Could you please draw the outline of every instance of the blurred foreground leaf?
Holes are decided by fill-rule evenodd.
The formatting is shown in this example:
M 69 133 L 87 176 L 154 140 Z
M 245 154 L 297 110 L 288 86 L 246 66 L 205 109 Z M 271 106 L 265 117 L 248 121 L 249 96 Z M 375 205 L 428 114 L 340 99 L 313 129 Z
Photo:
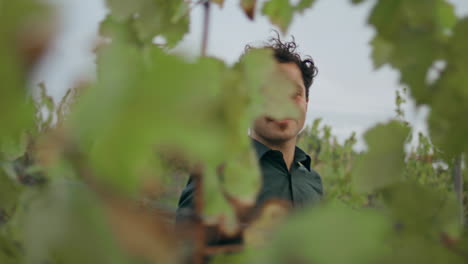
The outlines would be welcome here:
M 54 263 L 130 263 L 129 259 L 116 242 L 114 237 L 105 219 L 102 204 L 86 187 L 78 182 L 61 182 L 53 184 L 38 193 L 35 199 L 30 202 L 23 218 L 24 228 L 24 247 L 26 255 L 25 263 L 36 263 L 46 261 Z
M 262 263 L 289 263 L 293 262 L 330 264 L 341 263 L 375 263 L 387 250 L 383 240 L 390 230 L 390 226 L 387 220 L 376 212 L 369 210 L 361 210 L 357 211 L 341 204 L 330 204 L 321 207 L 307 210 L 299 213 L 294 216 L 282 226 L 272 242 L 272 248 L 266 250 L 266 260 Z
M 442 231 L 454 236 L 458 236 L 460 231 L 460 224 L 458 218 L 458 214 L 456 201 L 454 193 L 447 193 L 443 191 L 435 190 L 422 185 L 410 182 L 406 182 L 392 186 L 383 192 L 383 199 L 392 217 L 398 226 L 400 232 L 411 234 L 430 234 L 436 242 Z
M 466 136 L 468 133 L 468 125 L 466 121 L 468 114 L 468 77 L 466 73 L 468 69 L 468 18 L 459 21 L 454 30 L 454 32 L 447 47 L 447 64 L 433 88 L 434 94 L 433 100 L 431 103 L 432 108 L 429 118 L 429 124 L 431 137 L 436 145 L 440 146 L 452 156 L 463 152 L 468 153 L 468 140 Z
M 260 175 L 249 137 L 245 133 L 255 118 L 266 113 L 275 118 L 295 117 L 299 111 L 292 100 L 283 100 L 292 96 L 294 86 L 279 73 L 270 50 L 251 50 L 240 63 L 233 68 L 229 68 L 222 62 L 213 58 L 201 58 L 194 62 L 188 62 L 177 56 L 167 54 L 155 45 L 146 45 L 141 49 L 131 41 L 131 29 L 125 25 L 108 18 L 101 29 L 112 37 L 112 43 L 101 50 L 98 59 L 98 81 L 80 101 L 70 123 L 81 150 L 88 154 L 95 176 L 118 189 L 134 196 L 147 179 L 161 178 L 156 153 L 169 147 L 178 150 L 182 158 L 189 161 L 188 167 L 201 162 L 205 173 L 203 182 L 206 220 L 211 223 L 225 221 L 227 229 L 234 230 L 235 216 L 224 196 L 224 190 L 232 202 L 242 207 L 253 205 L 260 186 Z M 222 178 L 216 173 L 216 167 L 225 162 L 225 170 Z
M 19 184 L 6 174 L 3 167 L 0 162 L 0 212 L 3 216 L 0 220 L 0 227 L 3 221 L 7 221 L 9 216 L 10 216 L 17 204 L 17 200 L 20 194 L 21 189 Z
M 410 130 L 400 122 L 396 121 L 392 121 L 383 125 L 378 125 L 366 132 L 364 138 L 367 144 L 368 150 L 357 159 L 353 171 L 353 175 L 355 175 L 354 187 L 358 190 L 365 192 L 369 192 L 384 187 L 401 180 L 403 171 L 405 154 L 404 151 L 404 143 L 408 135 Z
M 284 34 L 286 32 L 292 20 L 294 11 L 294 7 L 292 6 L 288 0 L 271 0 L 264 3 L 262 10 L 263 14 L 269 17 L 271 23 L 279 27 Z
M 19 43 L 18 35 L 22 32 L 27 32 L 36 23 L 40 23 L 43 19 L 45 6 L 37 1 L 30 0 L 12 1 L 1 0 L 0 5 L 0 76 L 2 83 L 0 90 L 0 123 L 2 127 L 0 130 L 0 158 L 3 158 L 4 153 L 21 144 L 22 137 L 25 130 L 32 128 L 34 117 L 34 108 L 32 102 L 27 93 L 26 87 L 28 70 L 26 60 L 26 54 L 22 54 L 20 47 L 23 43 Z M 24 150 L 15 151 L 13 155 L 7 155 L 9 159 L 12 156 L 17 156 L 17 152 L 24 152 Z

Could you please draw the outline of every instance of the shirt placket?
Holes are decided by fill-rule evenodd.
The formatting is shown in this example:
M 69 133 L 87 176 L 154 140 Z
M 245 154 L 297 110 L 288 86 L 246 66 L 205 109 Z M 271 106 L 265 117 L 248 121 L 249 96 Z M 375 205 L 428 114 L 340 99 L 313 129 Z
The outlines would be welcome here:
M 292 185 L 293 187 L 292 180 L 292 175 L 290 171 L 288 169 L 284 160 L 283 154 L 279 151 L 276 151 L 275 149 L 275 157 L 277 160 L 281 165 L 283 171 L 286 175 L 288 182 L 288 186 L 287 186 L 289 194 L 290 198 L 289 196 L 292 205 L 295 206 L 295 202 L 293 190 Z

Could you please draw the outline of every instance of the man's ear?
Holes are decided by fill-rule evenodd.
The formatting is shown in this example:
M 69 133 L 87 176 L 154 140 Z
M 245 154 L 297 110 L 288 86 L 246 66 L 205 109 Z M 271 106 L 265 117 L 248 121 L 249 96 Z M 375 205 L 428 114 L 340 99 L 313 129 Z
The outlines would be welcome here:
M 309 101 L 309 97 L 306 97 L 306 102 L 308 105 Z

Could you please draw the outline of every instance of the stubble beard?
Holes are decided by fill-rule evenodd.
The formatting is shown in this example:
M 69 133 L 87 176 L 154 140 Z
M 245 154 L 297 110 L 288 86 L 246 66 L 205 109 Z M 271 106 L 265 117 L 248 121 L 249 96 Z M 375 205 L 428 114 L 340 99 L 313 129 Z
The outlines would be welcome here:
M 259 122 L 255 124 L 254 129 L 256 135 L 260 137 L 264 140 L 270 142 L 274 144 L 281 144 L 288 141 L 293 140 L 297 137 L 297 132 L 295 128 L 298 124 L 297 120 L 290 120 L 289 122 L 281 123 L 277 123 L 266 118 L 262 118 Z

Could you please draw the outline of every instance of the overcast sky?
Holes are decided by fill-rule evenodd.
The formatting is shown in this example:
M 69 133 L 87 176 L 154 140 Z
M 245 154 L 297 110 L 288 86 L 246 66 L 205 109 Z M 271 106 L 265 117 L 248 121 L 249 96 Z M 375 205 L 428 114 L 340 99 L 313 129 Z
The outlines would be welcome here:
M 372 28 L 366 25 L 367 15 L 375 1 L 368 1 L 363 5 L 352 6 L 349 0 L 318 0 L 314 7 L 306 11 L 304 15 L 296 15 L 288 33 L 284 36 L 287 40 L 293 34 L 303 55 L 311 55 L 319 69 L 319 73 L 310 91 L 310 98 L 307 119 L 309 123 L 315 118 L 322 117 L 324 123 L 333 126 L 333 133 L 343 140 L 355 131 L 360 135 L 368 128 L 378 122 L 383 122 L 395 116 L 395 91 L 398 87 L 398 73 L 387 67 L 374 71 L 370 57 L 371 50 L 369 44 L 374 33 Z M 94 58 L 90 50 L 95 44 L 98 25 L 107 12 L 103 0 L 51 0 L 58 3 L 62 27 L 54 46 L 44 60 L 35 77 L 35 82 L 44 81 L 49 91 L 58 100 L 74 82 L 92 74 L 94 70 L 93 62 Z M 258 9 L 255 21 L 248 20 L 238 6 L 239 0 L 225 0 L 225 5 L 223 9 L 213 5 L 208 48 L 208 54 L 222 59 L 230 64 L 234 63 L 243 51 L 245 44 L 260 44 L 273 35 L 272 30 L 276 28 L 270 24 L 266 18 L 261 16 Z M 175 50 L 198 54 L 200 49 L 203 12 L 202 8 L 196 8 L 192 10 L 190 32 Z M 427 109 L 416 109 L 410 102 L 405 107 L 407 117 L 417 130 L 425 130 L 424 119 L 427 114 Z M 464 15 L 468 14 L 468 0 L 452 0 L 456 7 L 457 15 Z M 361 141 L 358 148 L 364 147 Z

